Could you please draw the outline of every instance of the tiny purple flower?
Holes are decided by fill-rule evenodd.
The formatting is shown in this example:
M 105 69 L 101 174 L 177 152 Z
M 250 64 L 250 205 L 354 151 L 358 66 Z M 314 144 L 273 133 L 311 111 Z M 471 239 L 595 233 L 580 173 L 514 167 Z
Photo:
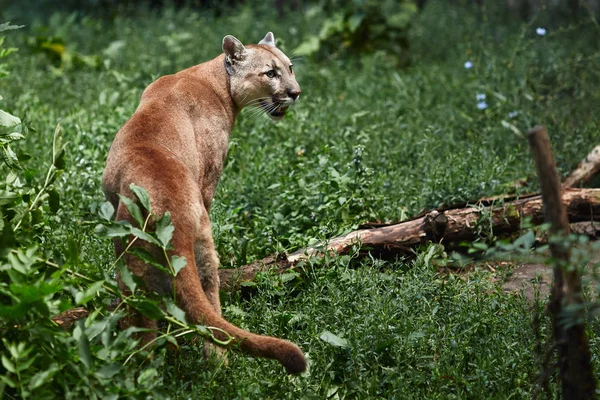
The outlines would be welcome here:
M 474 66 L 473 65 L 472 61 L 469 60 L 464 63 L 464 68 L 466 69 L 470 69 Z
M 478 93 L 476 94 L 476 98 L 478 101 L 482 101 L 486 99 L 486 94 L 484 93 Z
M 538 27 L 536 30 L 536 34 L 540 36 L 544 36 L 546 33 L 546 29 L 542 27 Z
M 484 101 L 480 101 L 477 103 L 477 107 L 479 110 L 483 110 L 487 108 L 488 106 L 488 104 Z

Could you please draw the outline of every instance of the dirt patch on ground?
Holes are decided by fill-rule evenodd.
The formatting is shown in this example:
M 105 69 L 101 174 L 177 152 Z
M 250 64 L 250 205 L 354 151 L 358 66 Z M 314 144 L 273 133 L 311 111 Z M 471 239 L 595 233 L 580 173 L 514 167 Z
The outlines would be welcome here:
M 551 265 L 539 264 L 524 264 L 518 265 L 507 263 L 509 265 L 503 265 L 504 268 L 512 268 L 511 272 L 504 280 L 502 287 L 505 292 L 516 293 L 522 293 L 528 300 L 532 301 L 535 297 L 537 292 L 541 300 L 550 295 L 553 278 L 553 271 Z M 583 277 L 584 282 L 591 277 L 594 271 L 598 271 L 600 266 L 600 253 L 590 248 L 591 258 L 588 262 L 585 275 Z
M 552 283 L 552 268 L 544 264 L 525 264 L 517 267 L 513 270 L 511 275 L 507 277 L 501 288 L 506 292 L 519 293 L 525 296 L 528 300 L 532 301 L 537 297 L 543 299 L 549 296 Z

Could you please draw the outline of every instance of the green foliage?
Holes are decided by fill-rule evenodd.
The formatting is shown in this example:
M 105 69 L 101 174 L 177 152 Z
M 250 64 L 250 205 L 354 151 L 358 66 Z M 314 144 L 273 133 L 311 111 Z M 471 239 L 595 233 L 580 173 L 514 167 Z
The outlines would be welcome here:
M 157 371 L 165 358 L 147 359 L 142 355 L 148 347 L 138 348 L 138 342 L 133 336 L 139 329 L 117 330 L 117 323 L 125 314 L 121 310 L 108 311 L 105 304 L 97 303 L 100 296 L 108 294 L 119 297 L 122 305 L 129 305 L 150 318 L 165 319 L 168 325 L 168 333 L 159 337 L 155 344 L 171 343 L 177 346 L 176 337 L 192 333 L 215 339 L 207 327 L 187 325 L 181 310 L 171 301 L 164 312 L 157 301 L 136 294 L 136 283 L 126 267 L 119 272 L 133 294 L 123 297 L 112 278 L 105 271 L 103 279 L 95 280 L 71 269 L 81 267 L 81 250 L 74 245 L 74 232 L 66 236 L 70 245 L 65 254 L 53 253 L 61 262 L 56 263 L 40 248 L 52 234 L 50 228 L 53 218 L 61 210 L 60 179 L 66 166 L 65 157 L 68 143 L 63 143 L 61 128 L 57 125 L 50 144 L 50 162 L 43 183 L 39 186 L 34 183 L 34 171 L 22 168 L 16 155 L 9 146 L 10 141 L 25 138 L 17 133 L 0 136 L 4 156 L 4 165 L 0 165 L 7 174 L 0 190 L 0 332 L 2 338 L 0 353 L 3 368 L 0 372 L 0 396 L 41 399 L 58 397 L 71 398 L 97 398 L 144 397 L 167 398 L 160 388 L 162 381 Z M 143 220 L 141 208 L 129 198 L 122 199 L 139 224 L 139 229 L 127 223 L 115 223 L 111 221 L 114 210 L 109 203 L 101 204 L 99 214 L 104 223 L 101 227 L 107 237 L 134 237 L 127 249 L 137 240 L 145 240 L 160 246 L 167 262 L 164 267 L 149 254 L 145 254 L 149 263 L 174 276 L 187 264 L 183 257 L 166 257 L 173 231 L 168 213 L 157 220 L 155 234 L 144 231 L 151 216 L 149 193 L 133 184 L 132 189 L 148 217 Z M 79 320 L 71 333 L 50 319 L 74 306 L 87 306 L 91 314 L 84 320 Z M 21 123 L 20 119 L 0 110 L 1 126 L 10 127 Z M 4 23 L 0 29 L 16 28 Z M 127 363 L 135 357 L 139 365 Z
M 400 63 L 408 62 L 409 30 L 412 22 L 416 15 L 417 7 L 414 1 L 410 0 L 397 1 L 389 0 L 384 1 L 366 0 L 361 1 L 345 0 L 324 0 L 308 12 L 311 14 L 324 13 L 328 16 L 323 22 L 318 35 L 311 35 L 294 50 L 294 54 L 302 56 L 318 55 L 322 58 L 329 57 L 349 52 L 357 54 L 365 52 L 382 51 Z
M 5 397 L 91 397 L 263 398 L 530 398 L 538 368 L 531 331 L 533 314 L 524 299 L 500 291 L 492 274 L 478 269 L 467 274 L 439 273 L 439 266 L 456 262 L 440 245 L 421 248 L 412 260 L 360 261 L 348 256 L 313 260 L 284 275 L 263 274 L 237 292 L 223 295 L 224 317 L 249 330 L 294 340 L 310 356 L 308 375 L 289 379 L 275 362 L 230 353 L 228 365 L 203 358 L 201 344 L 184 342 L 176 355 L 166 353 L 165 345 L 192 333 L 209 336 L 208 328 L 188 325 L 174 302 L 145 294 L 143 284 L 114 256 L 112 240 L 123 239 L 129 252 L 173 277 L 189 260 L 165 256 L 173 233 L 168 214 L 152 217 L 152 203 L 143 189 L 132 186 L 134 197 L 123 200 L 136 222 L 128 224 L 113 221 L 115 209 L 102 199 L 101 174 L 112 137 L 137 107 L 142 90 L 153 80 L 218 55 L 223 35 L 233 34 L 246 43 L 260 40 L 269 29 L 292 50 L 310 35 L 319 35 L 325 15 L 297 13 L 274 23 L 275 11 L 255 4 L 228 11 L 220 18 L 198 11 L 171 8 L 102 20 L 87 15 L 31 13 L 27 28 L 6 33 L 5 46 L 21 48 L 1 61 L 11 74 L 1 82 L 2 109 L 24 122 L 0 130 L 24 136 L 9 144 L 18 164 L 0 164 L 0 324 L 2 365 L 0 371 Z M 586 20 L 546 26 L 547 35 L 536 35 L 537 22 L 496 24 L 487 2 L 475 11 L 431 0 L 423 13 L 410 17 L 410 68 L 400 71 L 388 57 L 399 50 L 364 52 L 353 33 L 334 30 L 322 49 L 349 38 L 359 46 L 361 58 L 333 57 L 325 64 L 293 59 L 303 92 L 302 101 L 277 125 L 251 110 L 240 115 L 233 131 L 227 163 L 210 212 L 222 265 L 236 267 L 276 252 L 289 252 L 348 231 L 367 221 L 397 221 L 418 214 L 420 210 L 504 193 L 538 190 L 524 132 L 540 122 L 548 126 L 561 175 L 571 171 L 598 141 L 598 118 L 600 55 L 597 26 Z M 160 332 L 151 358 L 136 346 L 136 330 L 118 331 L 116 322 L 128 304 L 162 323 L 166 329 Z M 39 37 L 50 45 L 62 43 L 66 52 L 92 56 L 99 63 L 70 67 L 29 45 Z M 49 319 L 58 312 L 82 304 L 92 313 L 71 330 L 63 330 Z M 473 258 L 495 246 L 487 221 L 482 217 Z M 589 324 L 591 352 L 599 352 L 598 321 Z M 530 235 L 512 244 L 521 258 L 531 242 Z M 117 270 L 131 294 L 119 294 L 113 277 Z M 155 243 L 157 252 L 144 251 L 143 242 Z M 528 188 L 513 189 L 516 180 L 528 181 Z M 543 341 L 550 335 L 545 321 L 540 328 Z M 404 3 L 389 3 L 391 16 Z M 115 298 L 122 300 L 116 311 L 108 308 Z
M 100 68 L 101 58 L 98 56 L 87 56 L 68 49 L 62 38 L 38 36 L 29 38 L 28 43 L 31 49 L 45 54 L 51 63 L 52 69 L 55 73 L 60 73 L 65 70 L 84 68 Z
M 15 168 L 19 167 L 17 156 L 11 148 L 10 143 L 24 138 L 23 134 L 18 130 L 15 131 L 21 123 L 21 119 L 0 108 L 0 161 L 10 167 Z M 4 46 L 5 36 L 0 36 L 0 79 L 5 78 L 9 75 L 7 65 L 2 59 L 17 51 L 17 48 Z M 11 30 L 22 28 L 22 26 L 10 25 L 10 22 L 0 24 L 0 33 Z M 0 102 L 4 99 L 0 92 Z

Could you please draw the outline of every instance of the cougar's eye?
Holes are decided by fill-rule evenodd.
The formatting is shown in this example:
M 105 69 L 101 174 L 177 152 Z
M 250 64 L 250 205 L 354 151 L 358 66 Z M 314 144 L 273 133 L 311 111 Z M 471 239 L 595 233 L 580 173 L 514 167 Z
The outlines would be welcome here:
M 269 78 L 273 78 L 277 75 L 276 74 L 275 70 L 270 70 L 265 73 L 265 75 Z

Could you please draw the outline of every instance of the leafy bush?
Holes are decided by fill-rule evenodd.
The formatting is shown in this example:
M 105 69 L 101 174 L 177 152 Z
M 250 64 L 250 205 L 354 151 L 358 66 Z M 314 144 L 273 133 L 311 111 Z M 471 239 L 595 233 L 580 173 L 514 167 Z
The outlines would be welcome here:
M 176 338 L 193 333 L 215 339 L 206 327 L 187 325 L 183 311 L 168 300 L 165 312 L 159 306 L 159 301 L 150 299 L 142 292 L 120 258 L 112 265 L 119 265 L 121 276 L 131 292 L 127 297 L 121 294 L 109 270 L 104 272 L 103 279 L 93 279 L 75 270 L 82 268 L 82 251 L 77 245 L 72 233 L 67 236 L 68 245 L 64 253 L 44 248 L 53 233 L 50 227 L 61 207 L 58 186 L 66 165 L 64 156 L 68 145 L 63 143 L 60 125 L 55 129 L 50 150 L 51 161 L 42 184 L 37 186 L 35 171 L 23 168 L 9 144 L 13 141 L 26 138 L 20 133 L 29 131 L 19 118 L 0 110 L 0 125 L 11 130 L 20 128 L 20 132 L 1 133 L 0 140 L 4 156 L 0 169 L 5 178 L 0 187 L 0 330 L 1 342 L 0 396 L 40 399 L 60 397 L 77 399 L 90 398 L 148 397 L 161 398 L 166 396 L 158 389 L 163 383 L 157 369 L 166 359 L 159 354 L 151 358 L 144 357 L 148 347 L 139 348 L 134 334 L 141 329 L 133 327 L 119 332 L 116 324 L 124 315 L 123 310 L 109 310 L 107 295 L 112 295 L 150 318 L 166 320 L 168 331 L 152 343 L 158 347 L 168 342 L 177 346 Z M 150 256 L 132 245 L 139 239 L 158 245 L 166 255 L 173 230 L 168 213 L 156 221 L 156 232 L 147 232 L 148 220 L 155 218 L 151 212 L 148 195 L 142 188 L 132 187 L 142 208 L 129 198 L 122 199 L 134 216 L 147 215 L 146 219 L 137 221 L 139 228 L 127 223 L 113 223 L 111 218 L 114 211 L 108 202 L 99 207 L 104 223 L 96 229 L 107 237 L 133 237 L 126 249 L 173 276 L 185 265 L 185 260 L 177 257 L 167 258 L 167 270 Z M 91 311 L 87 318 L 78 320 L 71 333 L 51 318 L 76 306 L 85 306 Z M 6 56 L 15 49 L 0 49 L 0 56 Z M 0 29 L 17 28 L 4 23 Z
M 417 11 L 417 7 L 414 1 L 410 0 L 397 1 L 393 0 L 380 1 L 372 0 L 325 0 L 308 12 L 315 14 L 324 12 L 327 16 L 321 27 L 319 34 L 310 36 L 299 46 L 294 51 L 295 55 L 309 55 L 332 56 L 345 53 L 356 53 L 379 51 L 384 51 L 399 63 L 406 63 L 408 59 L 407 51 L 409 47 L 408 33 L 413 19 Z

